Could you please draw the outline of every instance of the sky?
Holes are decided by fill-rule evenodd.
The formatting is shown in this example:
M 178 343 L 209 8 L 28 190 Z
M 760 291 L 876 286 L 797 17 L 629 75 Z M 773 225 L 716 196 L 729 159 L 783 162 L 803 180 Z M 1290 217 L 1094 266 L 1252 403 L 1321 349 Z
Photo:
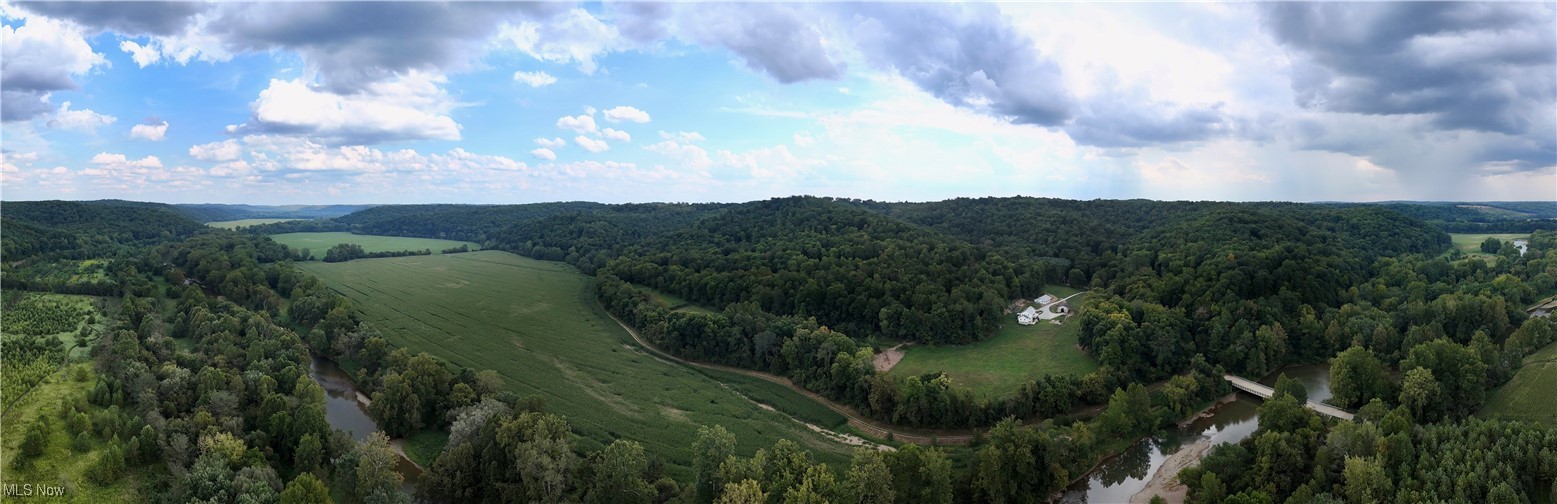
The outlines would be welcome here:
M 697 3 L 317 2 L 255 3 L 0 2 L 0 152 L 0 198 L 11 200 L 114 198 L 162 202 L 272 204 L 743 201 L 799 194 L 904 201 L 986 196 L 1237 201 L 1557 200 L 1557 3 Z

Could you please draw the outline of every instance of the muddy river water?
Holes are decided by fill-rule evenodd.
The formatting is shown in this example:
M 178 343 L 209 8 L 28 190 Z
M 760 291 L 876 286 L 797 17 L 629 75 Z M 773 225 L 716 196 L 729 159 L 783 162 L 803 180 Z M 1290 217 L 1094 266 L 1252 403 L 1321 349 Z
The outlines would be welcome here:
M 359 392 L 350 376 L 333 361 L 315 356 L 312 361 L 309 373 L 311 378 L 324 389 L 326 404 L 326 420 L 332 428 L 346 432 L 358 441 L 364 440 L 375 431 L 380 430 L 373 419 L 368 414 L 364 401 L 366 397 L 359 398 Z M 397 464 L 397 470 L 405 480 L 402 490 L 411 491 L 416 478 L 421 475 L 422 469 L 401 454 Z
M 1244 392 L 1237 392 L 1236 400 L 1219 406 L 1207 416 L 1194 420 L 1183 427 L 1171 429 L 1166 433 L 1137 442 L 1120 455 L 1102 464 L 1085 479 L 1072 485 L 1059 501 L 1068 504 L 1093 503 L 1126 503 L 1149 484 L 1160 468 L 1176 453 L 1204 440 L 1214 444 L 1238 442 L 1250 436 L 1257 429 L 1259 398 Z M 1272 386 L 1281 372 L 1302 384 L 1313 402 L 1331 398 L 1328 366 L 1324 365 L 1289 366 L 1259 382 Z

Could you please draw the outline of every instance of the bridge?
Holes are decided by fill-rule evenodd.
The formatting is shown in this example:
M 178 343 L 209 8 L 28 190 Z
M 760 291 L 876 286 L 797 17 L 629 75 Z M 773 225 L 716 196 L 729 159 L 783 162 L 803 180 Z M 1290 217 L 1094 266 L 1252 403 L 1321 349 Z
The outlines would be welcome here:
M 1274 393 L 1274 389 L 1244 378 L 1232 375 L 1224 375 L 1224 379 L 1237 388 L 1265 399 L 1270 399 Z M 1350 421 L 1354 418 L 1354 414 L 1334 406 L 1310 400 L 1304 405 L 1309 409 L 1324 415 L 1330 416 L 1338 419 Z

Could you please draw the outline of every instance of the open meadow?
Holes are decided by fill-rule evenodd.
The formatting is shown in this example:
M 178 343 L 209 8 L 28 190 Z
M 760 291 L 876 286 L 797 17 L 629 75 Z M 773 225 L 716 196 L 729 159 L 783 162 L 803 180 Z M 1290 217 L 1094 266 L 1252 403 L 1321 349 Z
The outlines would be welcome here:
M 99 429 L 88 420 L 88 434 L 73 431 L 68 420 L 62 419 L 60 413 L 63 403 L 84 406 L 89 418 L 96 418 L 105 410 L 87 404 L 85 397 L 97 380 L 90 363 L 77 363 L 67 369 L 53 373 L 19 402 L 8 408 L 0 420 L 0 467 L 4 468 L 4 483 L 21 485 L 32 484 L 30 499 L 16 497 L 18 501 L 89 503 L 147 502 L 154 491 L 147 483 L 165 466 L 157 464 L 136 467 L 120 464 L 120 472 L 105 484 L 93 480 L 94 471 L 100 476 L 102 458 L 108 455 L 111 441 L 104 440 Z M 42 433 L 40 452 L 31 458 L 23 454 L 22 448 L 28 433 L 36 428 Z M 25 463 L 18 463 L 18 457 L 26 459 Z
M 301 266 L 353 301 L 363 316 L 396 345 L 436 355 L 460 366 L 498 371 L 508 388 L 520 394 L 543 396 L 547 410 L 567 416 L 582 450 L 594 452 L 618 437 L 642 442 L 648 452 L 663 455 L 678 479 L 690 475 L 691 449 L 699 425 L 723 425 L 737 436 L 739 452 L 748 454 L 788 438 L 812 449 L 819 459 L 839 467 L 845 466 L 850 447 L 828 440 L 779 413 L 759 407 L 733 391 L 754 385 L 727 386 L 694 369 L 660 360 L 631 344 L 631 339 L 595 302 L 591 279 L 562 263 L 538 261 L 497 250 L 474 253 L 361 260 L 339 263 L 306 263 Z M 762 394 L 781 393 L 762 386 Z
M 1503 241 L 1508 241 L 1529 237 L 1529 233 L 1506 233 L 1496 234 L 1474 233 L 1450 233 L 1453 248 L 1465 253 L 1467 257 L 1479 257 L 1495 261 L 1495 256 L 1481 251 L 1480 246 L 1488 237 L 1495 237 Z
M 890 375 L 911 376 L 945 370 L 955 386 L 967 387 L 981 397 L 1004 397 L 1015 393 L 1021 385 L 1046 374 L 1082 375 L 1098 369 L 1098 363 L 1078 347 L 1080 321 L 1074 317 L 1065 317 L 1059 326 L 1046 321 L 1029 326 L 1018 325 L 1015 313 L 1004 316 L 1002 327 L 988 340 L 967 345 L 941 346 L 914 345 L 905 347 L 906 354 L 900 362 L 890 370 Z M 1079 306 L 1079 297 L 1071 299 L 1071 306 Z
M 242 219 L 240 220 L 207 222 L 206 225 L 212 227 L 233 230 L 243 227 L 292 221 L 297 219 Z
M 403 251 L 408 250 L 417 251 L 428 249 L 437 255 L 442 250 L 466 245 L 472 250 L 479 250 L 479 244 L 461 241 L 421 238 L 353 234 L 346 232 L 315 232 L 311 233 L 291 233 L 271 235 L 272 240 L 290 247 L 295 250 L 309 248 L 313 259 L 321 259 L 329 248 L 338 244 L 347 243 L 360 245 L 367 253 Z
M 1497 418 L 1538 422 L 1557 425 L 1557 404 L 1551 400 L 1552 391 L 1557 390 L 1557 342 L 1526 357 L 1523 365 L 1508 383 L 1489 393 L 1488 398 L 1479 415 L 1486 418 Z

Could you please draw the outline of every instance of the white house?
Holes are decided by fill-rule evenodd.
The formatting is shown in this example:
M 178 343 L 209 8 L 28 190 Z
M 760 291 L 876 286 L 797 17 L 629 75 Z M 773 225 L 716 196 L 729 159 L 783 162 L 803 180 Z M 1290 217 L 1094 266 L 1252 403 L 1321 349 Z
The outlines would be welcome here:
M 1027 308 L 1018 314 L 1018 323 L 1022 325 L 1034 325 L 1039 319 L 1039 314 L 1037 309 L 1032 306 L 1028 306 Z
M 1053 296 L 1048 294 L 1044 294 L 1039 297 L 1034 301 L 1040 306 L 1047 305 L 1056 301 L 1056 298 Z

